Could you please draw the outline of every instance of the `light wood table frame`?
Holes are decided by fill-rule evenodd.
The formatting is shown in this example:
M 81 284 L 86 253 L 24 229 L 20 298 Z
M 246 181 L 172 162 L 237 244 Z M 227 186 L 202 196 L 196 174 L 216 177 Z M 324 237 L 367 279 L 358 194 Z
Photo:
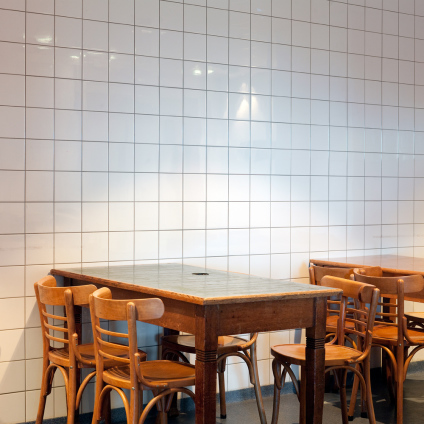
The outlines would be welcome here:
M 306 369 L 307 387 L 306 400 L 307 404 L 306 419 L 307 424 L 322 424 L 324 392 L 324 345 L 327 297 L 340 293 L 335 289 L 318 287 L 305 284 L 255 277 L 243 274 L 225 272 L 176 264 L 162 264 L 158 265 L 146 265 L 99 267 L 89 267 L 81 269 L 51 269 L 51 275 L 64 277 L 64 285 L 94 284 L 98 287 L 109 287 L 115 298 L 122 299 L 159 297 L 164 302 L 165 312 L 162 318 L 147 322 L 170 329 L 195 334 L 196 353 L 195 420 L 196 424 L 211 424 L 216 422 L 216 391 L 217 347 L 218 336 L 236 334 L 302 328 L 306 328 Z

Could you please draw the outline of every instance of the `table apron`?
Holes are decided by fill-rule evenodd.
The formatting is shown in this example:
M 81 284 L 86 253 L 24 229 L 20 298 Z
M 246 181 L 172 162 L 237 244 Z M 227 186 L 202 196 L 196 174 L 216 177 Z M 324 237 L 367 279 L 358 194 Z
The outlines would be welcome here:
M 287 300 L 275 300 L 269 301 L 219 305 L 219 324 L 218 335 L 240 334 L 244 333 L 259 332 L 282 330 L 300 328 L 308 328 L 314 326 L 314 312 L 315 298 L 309 298 L 293 299 L 287 298 Z

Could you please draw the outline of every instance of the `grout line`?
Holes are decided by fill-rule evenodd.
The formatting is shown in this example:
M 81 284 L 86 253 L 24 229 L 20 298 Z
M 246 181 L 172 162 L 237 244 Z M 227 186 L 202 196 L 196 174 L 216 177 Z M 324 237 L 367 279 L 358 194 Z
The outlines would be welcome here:
M 416 173 L 415 169 L 416 149 L 416 131 L 415 133 L 416 125 L 416 118 L 414 112 L 414 121 L 413 142 L 414 164 L 414 174 L 413 195 L 414 207 L 417 200 L 416 197 Z M 414 235 L 415 235 L 416 223 L 415 208 L 413 209 L 412 224 L 412 247 L 413 257 L 416 253 Z M 415 23 L 416 19 L 415 18 L 416 6 L 414 1 L 414 37 L 415 35 Z M 416 67 L 414 64 L 414 84 L 416 84 Z M 414 63 L 415 61 L 415 51 L 416 47 L 415 36 L 414 38 Z M 414 89 L 414 106 L 415 104 L 415 91 Z M 413 309 L 415 310 L 415 306 Z
M 209 87 L 208 86 L 208 67 L 209 63 L 208 52 L 208 37 L 210 37 L 208 34 L 208 24 L 207 17 L 208 7 L 206 4 L 205 30 L 206 34 L 206 39 L 205 70 L 206 74 L 205 81 L 206 103 L 205 112 L 206 119 L 205 120 L 205 133 L 206 131 L 205 140 L 205 189 L 204 208 L 205 206 L 204 216 L 205 224 L 204 222 L 205 230 L 205 267 L 208 268 L 208 241 L 209 237 L 208 224 L 208 214 L 207 209 L 208 201 L 207 203 L 208 197 L 207 195 L 208 191 L 208 183 L 209 179 L 208 168 L 207 155 L 209 143 L 208 140 L 208 130 L 209 126 L 208 111 Z M 229 40 L 227 44 L 229 51 Z
M 26 204 L 25 201 L 23 205 L 24 211 L 24 280 L 24 320 L 25 318 L 23 333 L 23 346 L 24 350 L 23 354 L 24 360 L 25 384 L 25 409 L 24 407 L 25 415 L 25 419 L 27 419 L 27 412 L 26 408 L 27 398 L 27 383 L 26 379 L 27 371 L 27 362 L 26 323 L 27 319 L 26 312 L 26 306 L 27 286 L 26 282 L 27 276 L 27 257 L 26 259 L 27 244 L 26 240 L 27 220 Z M 27 124 L 26 126 L 27 116 L 26 108 L 27 100 L 26 96 L 27 88 L 27 67 L 26 52 L 27 48 L 26 41 L 26 36 L 25 38 L 25 57 L 24 70 L 25 74 L 24 79 L 24 91 L 25 89 L 24 98 L 25 106 L 24 117 L 25 121 L 24 160 L 24 201 L 26 200 L 27 194 L 27 173 L 26 169 L 27 165 Z M 27 19 L 27 12 L 26 14 L 28 0 L 25 0 L 25 33 L 26 35 Z
M 311 94 L 312 90 L 312 85 L 311 87 L 312 79 L 311 77 L 312 73 L 312 23 L 309 26 L 309 113 L 310 117 L 309 126 L 309 180 L 309 200 L 308 204 L 309 208 L 308 221 L 309 226 L 308 237 L 309 235 L 308 246 L 309 256 L 311 255 L 312 217 L 312 180 L 311 172 L 312 162 L 311 154 L 312 150 L 312 121 L 313 123 L 312 114 L 312 98 Z M 327 243 L 327 251 L 328 249 L 328 241 Z
M 399 56 L 400 58 L 399 51 L 399 23 L 400 19 L 399 18 L 399 13 L 397 17 L 398 31 L 398 38 L 397 61 L 397 70 L 398 74 L 397 91 L 398 98 L 397 105 L 397 118 L 398 122 L 397 129 L 397 140 L 398 162 L 398 177 L 400 173 L 401 158 L 400 151 L 400 119 L 399 96 L 400 72 Z M 398 255 L 399 243 L 399 219 L 398 219 L 396 229 L 396 252 Z M 398 192 L 399 190 L 399 180 L 398 182 Z M 398 204 L 398 210 L 399 208 L 399 202 Z M 398 212 L 398 216 L 399 218 L 399 210 Z M 383 40 L 384 42 L 384 35 Z
M 110 239 L 110 184 L 110 83 L 110 30 L 109 32 L 110 24 L 110 4 L 108 1 L 107 8 L 108 19 L 107 23 L 108 27 L 107 38 L 108 47 L 107 58 L 108 62 L 107 66 L 108 78 L 107 76 L 108 81 L 107 94 L 108 98 L 107 115 L 108 132 L 107 139 L 107 151 L 108 155 L 107 170 L 107 259 L 108 265 L 110 262 L 110 248 L 111 244 Z
M 185 61 L 185 30 L 184 32 L 185 24 L 185 8 L 182 4 L 183 16 L 183 30 L 182 61 L 182 91 L 181 89 L 182 97 L 181 127 L 182 135 L 181 133 L 182 141 L 181 156 L 182 160 L 181 167 L 181 256 L 183 264 L 185 262 L 184 241 L 184 201 L 184 178 L 185 160 L 184 162 L 185 145 L 184 140 L 185 142 L 185 69 L 184 65 Z
M 272 155 L 271 153 L 269 160 L 270 177 L 269 198 L 269 250 L 270 254 L 269 267 L 269 273 L 268 277 L 271 278 L 273 274 L 273 238 L 275 231 L 273 231 L 272 222 L 272 200 L 273 170 Z M 271 1 L 270 9 L 271 23 L 270 33 L 271 37 L 271 68 L 272 68 L 274 54 L 273 49 L 273 44 L 274 40 L 273 33 L 273 2 Z M 270 127 L 270 145 L 272 149 L 273 146 L 273 122 L 274 118 L 273 113 L 272 97 L 271 98 L 271 105 L 270 116 L 271 120 Z M 270 90 L 271 96 L 275 95 L 274 94 L 274 89 L 273 72 L 271 69 L 270 73 L 271 80 L 270 83 Z M 270 151 L 272 153 L 271 149 Z
M 230 70 L 230 37 L 229 39 L 230 32 L 230 12 L 228 12 L 227 23 L 228 28 L 228 32 L 227 65 L 227 100 L 228 107 L 227 126 L 227 187 L 227 271 L 230 270 L 230 200 L 231 202 L 230 195 L 230 151 L 229 147 L 230 143 L 230 94 L 230 76 L 229 78 Z M 209 75 L 207 72 L 207 76 Z
M 251 173 L 252 167 L 252 116 L 252 24 L 251 5 L 250 3 L 249 26 L 250 41 L 249 44 L 249 91 L 248 89 L 249 97 L 249 233 L 248 264 L 248 271 L 250 275 L 252 268 L 251 250 L 252 242 L 252 230 L 251 226 L 252 214 L 252 177 Z M 228 61 L 230 56 L 229 55 L 229 48 L 228 51 Z
M 157 198 L 158 204 L 158 220 L 157 243 L 157 256 L 159 262 L 160 260 L 160 241 L 161 219 L 160 215 L 161 209 L 161 179 L 160 177 L 162 172 L 161 167 L 161 158 L 162 142 L 161 138 L 162 134 L 162 116 L 160 112 L 160 94 L 161 82 L 160 78 L 161 70 L 161 41 L 160 32 L 161 28 L 160 21 L 161 2 L 160 0 L 158 5 L 159 11 L 158 33 L 159 41 L 159 49 L 158 53 L 159 63 L 159 79 L 158 96 L 159 114 L 158 112 L 159 137 L 158 144 L 159 142 L 158 151 L 158 170 L 157 174 L 158 188 Z
M 137 164 L 136 160 L 137 156 L 136 147 L 136 139 L 137 135 L 136 128 L 136 83 L 136 55 L 135 57 L 136 49 L 136 26 L 135 28 L 136 5 L 134 1 L 133 6 L 133 26 L 132 24 L 133 32 L 133 78 L 134 84 L 133 95 L 134 99 L 133 104 L 133 140 L 132 140 L 134 144 L 133 149 L 133 174 L 134 172 L 133 181 L 133 242 L 133 259 L 135 264 L 137 256 L 136 253 L 136 235 L 137 237 L 136 224 L 137 220 L 136 219 L 137 210 L 136 205 L 136 174 Z
M 80 166 L 81 168 L 80 173 L 81 177 L 80 178 L 80 229 L 81 234 L 80 237 L 80 254 L 81 264 L 83 264 L 84 252 L 83 245 L 84 247 L 83 230 L 84 221 L 83 208 L 83 188 L 84 152 L 84 130 L 83 132 L 84 124 L 84 115 L 83 111 L 84 101 L 84 67 L 85 57 L 84 52 L 81 52 L 81 110 L 80 114 L 81 118 L 81 129 Z M 84 34 L 83 25 L 81 25 L 81 46 L 85 45 L 84 44 Z M 82 22 L 84 22 L 84 9 L 81 4 L 81 10 Z

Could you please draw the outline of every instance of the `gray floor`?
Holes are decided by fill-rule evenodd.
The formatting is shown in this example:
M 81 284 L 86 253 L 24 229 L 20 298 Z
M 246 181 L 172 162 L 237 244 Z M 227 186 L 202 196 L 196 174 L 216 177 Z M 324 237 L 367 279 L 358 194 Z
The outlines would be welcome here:
M 404 424 L 419 424 L 424 422 L 424 372 L 416 372 L 408 375 L 404 390 Z M 377 424 L 396 424 L 396 413 L 394 405 L 389 402 L 388 395 L 383 379 L 376 377 L 373 386 L 373 399 Z M 229 403 L 227 407 L 227 419 L 222 419 L 217 416 L 216 422 L 222 424 L 259 423 L 255 400 L 249 400 L 241 402 Z M 286 394 L 281 396 L 279 423 L 290 424 L 298 423 L 298 411 L 299 405 L 295 394 Z M 323 424 L 338 424 L 342 422 L 339 406 L 339 395 L 335 393 L 325 393 L 325 399 Z M 195 423 L 194 411 L 186 413 L 180 413 L 179 417 L 168 420 L 170 424 L 191 424 Z M 264 401 L 268 422 L 270 422 L 272 413 L 272 397 L 265 397 Z M 361 418 L 357 403 L 357 412 L 352 423 L 359 424 L 369 424 L 368 418 Z M 154 424 L 155 420 L 153 416 L 145 424 Z

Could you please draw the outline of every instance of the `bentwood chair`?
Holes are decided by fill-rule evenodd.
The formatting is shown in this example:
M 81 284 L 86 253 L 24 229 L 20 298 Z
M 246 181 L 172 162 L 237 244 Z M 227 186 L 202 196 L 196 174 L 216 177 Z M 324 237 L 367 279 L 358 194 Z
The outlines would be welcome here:
M 249 372 L 250 381 L 254 388 L 261 424 L 266 424 L 266 420 L 259 380 L 257 361 L 256 344 L 258 333 L 250 333 L 250 340 L 235 336 L 222 336 L 218 338 L 217 361 L 218 365 L 217 367 L 219 388 L 220 400 L 220 414 L 221 418 L 226 418 L 225 380 L 224 376 L 227 358 L 232 356 L 241 358 L 247 365 Z M 195 337 L 189 334 L 187 335 L 171 335 L 162 337 L 162 359 L 178 357 L 183 363 L 189 363 L 188 357 L 184 354 L 195 354 Z
M 369 267 L 361 269 L 354 269 L 354 280 L 374 285 L 380 289 L 381 296 L 390 302 L 380 302 L 381 311 L 377 312 L 378 324 L 374 330 L 373 345 L 379 347 L 385 352 L 388 359 L 387 363 L 386 376 L 388 377 L 389 387 L 396 399 L 397 417 L 397 424 L 403 424 L 403 387 L 409 364 L 416 353 L 424 347 L 424 332 L 407 328 L 407 320 L 404 314 L 404 294 L 417 292 L 422 290 L 424 286 L 424 278 L 420 275 L 394 276 L 384 276 L 381 267 Z M 408 355 L 408 348 L 414 349 Z
M 353 268 L 340 268 L 311 265 L 309 269 L 310 279 L 310 283 L 314 285 L 321 285 L 321 281 L 323 277 L 328 276 L 338 277 L 339 278 L 350 279 L 353 274 Z M 327 302 L 327 311 L 326 332 L 327 334 L 326 339 L 328 340 L 330 335 L 335 335 L 337 328 L 337 322 L 339 317 L 340 307 L 340 301 L 338 300 L 329 299 Z M 351 325 L 348 321 L 345 325 Z M 353 329 L 353 323 L 352 326 Z
M 156 360 L 143 362 L 137 350 L 137 331 L 136 322 L 157 319 L 164 314 L 164 306 L 162 301 L 158 298 L 126 300 L 113 300 L 111 292 L 108 288 L 102 288 L 93 293 L 90 297 L 90 310 L 92 322 L 96 357 L 97 373 L 95 403 L 92 424 L 99 424 L 102 406 L 106 396 L 113 390 L 121 397 L 126 412 L 127 424 L 142 424 L 155 404 L 159 412 L 160 424 L 166 424 L 168 411 L 175 393 L 182 392 L 194 399 L 194 393 L 186 387 L 195 385 L 195 370 L 194 366 L 176 361 Z M 110 339 L 115 337 L 128 339 L 129 345 L 129 357 L 125 358 L 119 357 L 109 353 L 107 349 L 115 348 L 116 344 Z M 126 321 L 128 325 L 128 333 L 119 333 L 102 329 L 100 325 L 100 318 L 115 321 Z M 143 390 L 151 390 L 154 396 L 146 406 L 139 417 L 141 408 L 140 401 Z M 121 365 L 105 369 L 104 362 L 110 359 L 121 363 Z M 130 401 L 126 396 L 123 389 L 128 389 L 130 393 Z
M 340 314 L 337 324 L 336 337 L 330 342 L 325 345 L 325 372 L 336 371 L 340 390 L 340 395 L 343 424 L 347 424 L 349 420 L 347 408 L 346 389 L 346 376 L 348 371 L 353 372 L 360 382 L 363 390 L 370 424 L 375 424 L 374 410 L 372 400 L 370 376 L 370 353 L 372 341 L 374 321 L 379 295 L 379 290 L 371 285 L 326 275 L 321 281 L 322 286 L 337 288 L 343 290 L 340 302 Z M 274 395 L 272 424 L 276 424 L 278 420 L 280 399 L 280 390 L 284 385 L 286 374 L 289 374 L 294 384 L 300 403 L 300 424 L 304 424 L 306 420 L 306 389 L 305 368 L 306 364 L 305 351 L 305 346 L 301 344 L 284 344 L 271 347 L 271 353 L 274 357 L 272 365 L 274 377 Z M 344 345 L 346 332 L 362 340 L 357 346 L 361 346 L 362 350 Z M 300 387 L 291 368 L 293 364 L 301 367 L 301 378 Z M 348 298 L 352 298 L 355 304 L 349 308 L 352 315 L 347 315 L 348 305 Z M 345 324 L 350 322 L 353 326 L 349 326 Z
M 97 371 L 92 371 L 87 375 L 78 388 L 81 368 L 95 368 L 95 356 L 93 343 L 81 344 L 76 331 L 76 322 L 74 310 L 76 306 L 88 305 L 89 295 L 97 289 L 94 285 L 88 285 L 72 287 L 57 287 L 55 277 L 47 276 L 34 284 L 35 293 L 37 299 L 40 317 L 43 342 L 43 366 L 40 398 L 36 424 L 42 424 L 47 396 L 51 393 L 53 379 L 56 369 L 60 371 L 64 379 L 67 399 L 67 424 L 74 424 L 75 415 L 80 403 L 83 390 L 95 375 Z M 109 354 L 118 357 L 128 357 L 128 349 L 120 344 L 107 349 Z M 65 317 L 52 312 L 54 307 L 65 307 Z M 110 367 L 116 363 L 108 359 L 103 366 Z M 145 360 L 147 355 L 140 350 L 140 356 Z
M 332 276 L 347 279 L 353 279 L 353 269 L 351 268 L 320 266 L 311 264 L 309 268 L 310 283 L 314 285 L 321 285 L 322 278 L 326 276 Z M 340 300 L 329 298 L 327 302 L 326 336 L 326 342 L 330 340 L 334 337 L 337 330 L 337 323 L 340 311 Z M 326 391 L 330 391 L 330 374 L 326 372 L 325 379 Z M 355 347 L 355 342 L 347 335 L 345 335 L 348 343 Z M 334 382 L 333 389 L 335 392 L 338 388 L 337 381 Z M 364 407 L 366 406 L 362 402 L 362 415 L 366 414 Z M 345 325 L 354 327 L 352 323 L 346 321 Z M 357 390 L 357 385 L 354 385 L 356 391 L 352 394 L 356 398 Z M 353 411 L 349 410 L 349 416 L 353 415 Z

